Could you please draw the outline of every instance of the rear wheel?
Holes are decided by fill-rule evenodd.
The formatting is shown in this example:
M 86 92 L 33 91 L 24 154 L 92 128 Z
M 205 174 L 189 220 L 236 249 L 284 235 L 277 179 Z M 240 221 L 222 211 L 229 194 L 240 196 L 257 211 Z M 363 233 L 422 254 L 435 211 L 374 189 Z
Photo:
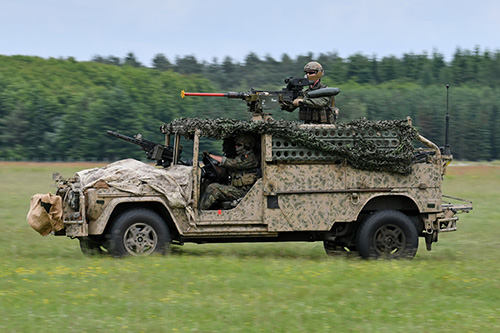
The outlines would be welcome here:
M 395 210 L 383 210 L 375 213 L 368 217 L 363 223 L 357 233 L 357 246 L 360 256 L 364 258 L 385 258 L 389 259 L 414 258 L 418 248 L 418 234 L 416 228 L 407 215 Z
M 127 255 L 138 256 L 146 256 L 155 253 L 164 255 L 170 243 L 170 234 L 162 218 L 156 213 L 150 210 L 141 208 L 127 211 L 120 215 L 116 220 L 111 230 L 110 237 L 110 251 L 113 256 L 120 257 Z

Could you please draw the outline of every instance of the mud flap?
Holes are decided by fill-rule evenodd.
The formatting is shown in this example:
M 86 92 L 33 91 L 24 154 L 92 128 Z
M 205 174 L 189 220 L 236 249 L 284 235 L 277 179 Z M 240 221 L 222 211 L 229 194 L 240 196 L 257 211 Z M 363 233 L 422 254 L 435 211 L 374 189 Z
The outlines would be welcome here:
M 438 236 L 437 232 L 433 232 L 432 234 L 427 233 L 426 235 L 425 233 L 425 237 L 426 247 L 427 251 L 431 251 L 432 249 L 432 243 L 438 241 Z

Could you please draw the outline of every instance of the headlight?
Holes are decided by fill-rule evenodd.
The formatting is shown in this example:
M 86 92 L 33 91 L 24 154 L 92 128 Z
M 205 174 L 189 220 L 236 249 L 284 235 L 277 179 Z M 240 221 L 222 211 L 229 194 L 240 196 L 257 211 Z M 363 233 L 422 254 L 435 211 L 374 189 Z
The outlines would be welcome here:
M 69 206 L 75 211 L 79 211 L 79 201 L 80 197 L 78 193 L 72 190 L 70 190 L 67 196 L 66 201 Z

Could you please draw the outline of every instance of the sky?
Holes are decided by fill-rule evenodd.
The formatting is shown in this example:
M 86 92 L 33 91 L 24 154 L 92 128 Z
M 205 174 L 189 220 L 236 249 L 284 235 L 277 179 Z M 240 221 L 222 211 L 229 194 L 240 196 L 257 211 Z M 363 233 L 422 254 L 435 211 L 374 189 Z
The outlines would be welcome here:
M 227 55 L 237 62 L 242 62 L 251 51 L 261 58 L 270 56 L 279 61 L 284 53 L 293 58 L 299 55 L 327 53 L 336 53 L 343 58 L 359 53 L 379 59 L 391 55 L 399 57 L 406 53 L 420 54 L 438 52 L 449 62 L 457 48 L 473 51 L 478 46 L 481 52 L 500 50 L 500 0 L 321 0 L 311 1 L 283 0 L 255 0 L 249 1 L 226 0 L 3 0 L 0 9 L 0 55 L 24 55 L 59 58 L 73 57 L 79 61 L 88 61 L 97 55 L 123 58 L 131 51 L 143 65 L 150 66 L 156 54 L 163 54 L 172 62 L 178 57 L 193 55 L 199 60 L 222 62 Z

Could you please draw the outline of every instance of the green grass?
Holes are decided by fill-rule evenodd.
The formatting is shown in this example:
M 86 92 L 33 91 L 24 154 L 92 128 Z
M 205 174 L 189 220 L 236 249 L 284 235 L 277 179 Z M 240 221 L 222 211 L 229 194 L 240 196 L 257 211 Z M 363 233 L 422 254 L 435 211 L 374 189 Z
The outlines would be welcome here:
M 469 214 L 461 214 L 458 232 L 443 233 L 431 252 L 427 252 L 422 242 L 414 261 L 367 261 L 354 258 L 330 258 L 325 255 L 321 243 L 218 244 L 174 246 L 168 257 L 128 258 L 120 260 L 108 258 L 87 259 L 80 253 L 78 241 L 64 237 L 41 237 L 27 225 L 26 218 L 31 194 L 53 191 L 51 176 L 54 170 L 70 177 L 75 171 L 92 166 L 2 163 L 0 167 L 0 224 L 3 231 L 0 238 L 0 330 L 4 332 L 106 331 L 157 332 L 185 331 L 306 332 L 495 332 L 500 330 L 500 232 L 498 226 L 500 222 L 500 165 L 483 166 L 471 165 L 450 167 L 444 183 L 444 191 L 451 196 L 467 198 L 474 201 L 474 210 Z

